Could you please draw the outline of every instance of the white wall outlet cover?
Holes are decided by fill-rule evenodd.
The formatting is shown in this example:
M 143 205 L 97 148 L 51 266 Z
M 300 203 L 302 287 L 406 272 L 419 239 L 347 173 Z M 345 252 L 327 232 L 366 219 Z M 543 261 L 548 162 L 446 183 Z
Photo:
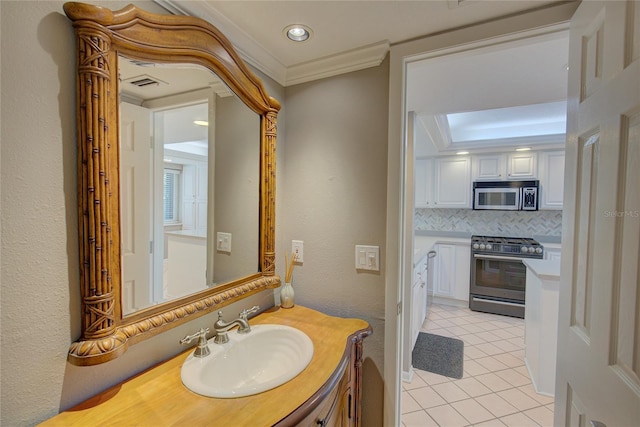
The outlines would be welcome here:
M 291 250 L 292 256 L 296 255 L 296 263 L 302 263 L 304 262 L 304 258 L 303 241 L 297 240 L 292 240 L 292 246 Z
M 358 270 L 362 270 L 379 271 L 380 268 L 379 263 L 379 246 L 356 245 L 355 250 L 355 268 Z
M 232 237 L 231 233 L 218 232 L 216 238 L 216 250 L 220 252 L 231 252 L 231 247 Z

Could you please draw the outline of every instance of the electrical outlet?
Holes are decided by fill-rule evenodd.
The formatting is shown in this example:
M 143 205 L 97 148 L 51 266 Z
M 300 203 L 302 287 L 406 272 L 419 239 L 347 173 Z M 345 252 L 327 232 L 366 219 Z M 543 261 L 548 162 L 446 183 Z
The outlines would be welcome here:
M 298 263 L 302 263 L 304 262 L 303 255 L 303 241 L 296 240 L 292 240 L 292 246 L 291 253 L 292 251 L 292 256 L 295 255 L 296 257 L 296 262 Z

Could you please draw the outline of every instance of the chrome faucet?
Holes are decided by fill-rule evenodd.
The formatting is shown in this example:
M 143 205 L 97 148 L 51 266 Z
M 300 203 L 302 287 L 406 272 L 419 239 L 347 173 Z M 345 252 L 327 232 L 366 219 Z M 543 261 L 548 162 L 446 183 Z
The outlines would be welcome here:
M 180 344 L 186 344 L 197 338 L 198 340 L 196 347 L 194 351 L 194 357 L 204 357 L 210 355 L 210 350 L 207 344 L 206 334 L 211 330 L 208 328 L 201 328 L 199 331 L 191 335 L 189 335 L 180 340 Z
M 224 322 L 222 310 L 218 312 L 218 319 L 214 325 L 216 335 L 213 342 L 219 344 L 227 343 L 229 339 L 227 332 L 235 326 L 238 326 L 238 333 L 243 334 L 249 333 L 251 329 L 247 318 L 249 314 L 257 312 L 259 310 L 259 306 L 255 306 L 250 309 L 244 310 L 240 313 L 238 318 L 226 323 Z

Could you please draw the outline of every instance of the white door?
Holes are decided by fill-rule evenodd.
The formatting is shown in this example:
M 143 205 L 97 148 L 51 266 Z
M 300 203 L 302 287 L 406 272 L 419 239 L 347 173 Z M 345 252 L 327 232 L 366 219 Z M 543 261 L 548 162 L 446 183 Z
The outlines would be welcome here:
M 609 427 L 638 426 L 640 421 L 640 183 L 640 2 L 606 1 L 584 1 L 580 6 L 571 23 L 567 141 L 563 241 L 556 390 L 555 426 L 590 426 L 597 421 Z
M 120 173 L 122 233 L 122 296 L 123 314 L 148 306 L 150 301 L 151 255 L 150 251 L 151 233 L 151 210 L 152 204 L 150 138 L 150 114 L 148 109 L 122 102 L 120 106 L 120 145 L 121 169 Z

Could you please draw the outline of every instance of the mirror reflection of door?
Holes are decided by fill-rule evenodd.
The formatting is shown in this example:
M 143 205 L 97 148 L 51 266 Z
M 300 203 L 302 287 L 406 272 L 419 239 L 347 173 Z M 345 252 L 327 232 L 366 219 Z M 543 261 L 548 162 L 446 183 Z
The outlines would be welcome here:
M 121 103 L 121 152 L 123 244 L 123 311 L 125 315 L 154 304 L 161 303 L 206 289 L 211 280 L 206 277 L 206 271 L 213 271 L 213 256 L 208 269 L 207 241 L 209 170 L 209 101 L 196 100 L 195 104 L 165 108 L 155 111 L 125 102 Z
M 121 171 L 122 198 L 121 203 L 123 257 L 122 262 L 122 309 L 125 316 L 146 308 L 196 293 L 217 285 L 255 274 L 259 248 L 260 116 L 252 111 L 211 72 L 199 66 L 184 64 L 167 65 L 133 61 L 119 56 L 120 91 Z M 227 250 L 219 245 L 220 234 L 230 237 L 231 249 Z
M 136 302 L 150 301 L 152 291 L 149 286 L 152 275 L 152 257 L 149 245 L 152 239 L 152 229 L 149 222 L 152 203 L 152 161 L 149 150 L 151 118 L 148 109 L 128 103 L 121 103 L 120 138 L 121 168 L 120 179 L 122 208 L 121 215 L 123 276 L 122 280 L 123 312 L 130 313 L 135 310 Z

